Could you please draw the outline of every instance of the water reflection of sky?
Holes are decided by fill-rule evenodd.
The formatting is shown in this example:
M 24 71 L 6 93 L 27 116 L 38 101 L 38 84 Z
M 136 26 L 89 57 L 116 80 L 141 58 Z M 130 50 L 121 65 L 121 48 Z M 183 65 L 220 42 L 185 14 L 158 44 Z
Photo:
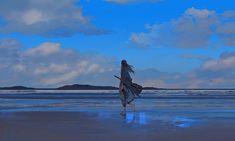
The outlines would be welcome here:
M 146 125 L 147 123 L 146 114 L 143 112 L 135 112 L 137 113 L 132 112 L 128 112 L 125 117 L 126 123 L 132 123 L 140 125 Z
M 173 124 L 174 126 L 184 128 L 198 125 L 201 119 L 206 120 L 211 118 L 222 119 L 235 119 L 235 98 L 231 98 L 224 95 L 218 99 L 213 98 L 215 94 L 217 95 L 225 92 L 223 91 L 214 93 L 212 98 L 204 98 L 200 94 L 199 97 L 195 99 L 194 98 L 188 99 L 188 96 L 186 92 L 181 91 L 177 94 L 171 95 L 167 94 L 168 98 L 158 98 L 162 95 L 165 96 L 165 92 L 160 91 L 154 94 L 143 94 L 143 98 L 136 99 L 136 107 L 138 112 L 133 113 L 128 111 L 124 119 L 125 123 L 129 124 L 140 125 L 147 125 L 154 121 L 162 121 Z M 37 97 L 40 99 L 29 99 L 25 98 L 24 99 L 25 95 L 17 94 L 17 98 L 0 98 L 0 112 L 4 112 L 41 111 L 61 111 L 84 112 L 91 112 L 98 113 L 98 118 L 103 118 L 108 119 L 113 118 L 113 115 L 120 117 L 119 113 L 122 107 L 116 93 L 104 93 L 106 94 L 96 93 L 89 94 L 65 93 L 56 94 L 50 93 L 44 94 L 30 94 L 30 97 Z M 182 98 L 176 97 L 179 95 L 186 95 Z M 174 91 L 168 91 L 172 93 L 177 93 Z M 199 92 L 196 90 L 194 96 Z M 43 99 L 39 98 L 44 95 Z M 194 120 L 199 118 L 200 120 Z M 61 99 L 56 99 L 59 97 Z M 105 99 L 102 97 L 106 97 Z
M 202 123 L 202 120 L 194 119 L 185 117 L 169 116 L 171 117 L 161 116 L 154 115 L 155 117 L 154 119 L 152 113 L 144 112 L 138 112 L 136 113 L 130 112 L 126 114 L 125 118 L 125 122 L 128 124 L 138 125 L 142 126 L 150 124 L 153 122 L 162 122 L 173 125 L 173 126 L 183 128 L 187 128 L 191 127 L 198 126 Z
M 176 117 L 172 122 L 176 127 L 187 128 L 194 126 L 198 126 L 202 121 L 188 118 Z
M 117 114 L 119 119 L 123 119 L 125 124 L 129 124 L 135 126 L 143 126 L 151 124 L 153 122 L 158 122 L 170 124 L 176 127 L 185 128 L 187 128 L 195 126 L 198 126 L 204 121 L 200 119 L 195 119 L 188 117 L 181 117 L 177 115 L 164 115 L 160 116 L 156 113 L 146 112 L 127 112 L 126 115 L 122 116 L 123 115 L 118 115 L 118 113 L 106 112 L 99 112 L 96 116 L 100 119 L 112 119 L 117 118 Z
M 147 117 L 145 112 L 127 112 L 126 115 L 118 115 L 118 116 L 120 119 L 124 119 L 125 123 L 129 124 L 142 125 L 146 125 L 147 123 Z M 109 112 L 105 111 L 107 112 L 99 112 L 97 115 L 98 118 L 101 119 L 111 119 L 117 117 L 117 116 L 118 113 Z
M 148 123 L 155 122 L 163 122 L 170 123 L 174 126 L 182 128 L 188 128 L 194 126 L 198 126 L 203 121 L 194 119 L 189 118 L 179 117 L 170 117 L 166 118 L 165 116 L 160 117 L 156 115 L 155 116 L 157 118 L 150 118 L 154 116 L 149 116 L 147 116 L 152 114 L 150 113 L 142 112 L 132 113 L 134 112 L 130 112 L 126 114 L 125 119 L 126 123 L 131 124 L 129 123 L 136 125 L 147 125 Z

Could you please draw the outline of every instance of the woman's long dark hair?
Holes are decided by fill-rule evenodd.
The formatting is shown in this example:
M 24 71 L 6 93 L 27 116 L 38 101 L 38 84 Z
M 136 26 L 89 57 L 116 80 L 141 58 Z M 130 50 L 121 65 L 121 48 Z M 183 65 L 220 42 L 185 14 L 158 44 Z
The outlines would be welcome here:
M 123 68 L 127 69 L 127 71 L 134 74 L 136 72 L 133 70 L 133 66 L 128 64 L 126 60 L 122 60 L 121 62 L 122 66 L 121 65 L 121 70 L 125 69 Z

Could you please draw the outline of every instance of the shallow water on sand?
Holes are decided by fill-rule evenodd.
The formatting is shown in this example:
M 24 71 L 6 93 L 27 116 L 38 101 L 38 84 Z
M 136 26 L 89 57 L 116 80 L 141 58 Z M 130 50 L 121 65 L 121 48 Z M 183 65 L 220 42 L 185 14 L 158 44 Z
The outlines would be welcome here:
M 126 123 L 132 123 L 136 125 L 146 125 L 152 121 L 160 120 L 172 123 L 179 127 L 185 128 L 199 125 L 204 122 L 212 120 L 217 120 L 221 122 L 235 122 L 235 91 L 231 90 L 183 90 L 176 90 L 166 91 L 144 91 L 135 101 L 137 112 L 132 112 L 129 108 L 127 113 L 124 117 Z M 75 112 L 85 112 L 96 113 L 100 119 L 113 118 L 113 116 L 120 112 L 121 108 L 120 102 L 117 91 L 0 91 L 0 108 L 1 112 L 27 112 L 38 111 L 42 112 L 52 111 Z

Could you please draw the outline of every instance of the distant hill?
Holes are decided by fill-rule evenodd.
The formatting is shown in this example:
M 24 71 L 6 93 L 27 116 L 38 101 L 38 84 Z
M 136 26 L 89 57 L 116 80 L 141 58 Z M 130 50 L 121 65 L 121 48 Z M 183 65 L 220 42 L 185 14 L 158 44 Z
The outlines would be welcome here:
M 67 85 L 57 88 L 57 90 L 118 90 L 118 89 L 117 87 L 109 86 L 100 86 L 86 85 L 75 84 L 71 85 Z M 161 90 L 161 88 L 149 87 L 145 87 L 142 89 L 147 90 Z
M 22 86 L 13 86 L 11 87 L 0 87 L 0 90 L 35 90 L 35 88 L 26 87 Z
M 72 85 L 66 85 L 61 87 L 55 88 L 34 88 L 22 86 L 18 86 L 6 87 L 0 87 L 0 90 L 118 90 L 118 88 L 117 87 L 109 86 L 101 86 L 85 85 L 78 84 L 74 84 Z M 161 88 L 149 87 L 144 87 L 143 90 L 161 90 Z
M 117 87 L 109 86 L 98 86 L 86 85 L 75 84 L 71 85 L 67 85 L 57 88 L 57 90 L 115 90 L 119 89 Z

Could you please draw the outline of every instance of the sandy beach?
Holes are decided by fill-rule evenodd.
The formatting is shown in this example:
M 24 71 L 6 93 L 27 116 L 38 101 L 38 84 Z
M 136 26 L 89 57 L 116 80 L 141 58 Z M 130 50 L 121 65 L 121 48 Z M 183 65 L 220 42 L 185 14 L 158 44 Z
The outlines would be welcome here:
M 125 118 L 116 113 L 110 113 L 110 112 L 99 114 L 100 113 L 80 112 L 16 112 L 14 113 L 10 112 L 0 113 L 0 140 L 3 141 L 91 141 L 95 140 L 100 141 L 120 141 L 135 140 L 140 141 L 144 140 L 153 141 L 225 141 L 233 141 L 235 137 L 234 133 L 235 129 L 235 124 L 234 119 L 227 119 L 223 121 L 220 119 L 216 119 L 205 122 L 197 123 L 194 125 L 189 121 L 184 120 L 175 122 L 159 120 L 150 120 L 142 119 L 141 115 L 151 116 L 151 113 L 146 113 L 138 112 L 134 113 L 128 112 Z
M 149 141 L 234 141 L 235 135 L 235 110 L 234 112 L 235 102 L 234 91 L 185 91 L 147 91 L 143 92 L 142 96 L 135 100 L 137 112 L 131 112 L 130 107 L 125 117 L 120 115 L 121 106 L 120 101 L 117 96 L 117 92 L 105 91 L 98 91 L 90 92 L 76 91 L 72 93 L 69 91 L 60 92 L 54 91 L 30 93 L 2 92 L 0 96 L 0 141 L 111 141 L 131 141 L 129 140 L 142 141 L 144 140 Z

